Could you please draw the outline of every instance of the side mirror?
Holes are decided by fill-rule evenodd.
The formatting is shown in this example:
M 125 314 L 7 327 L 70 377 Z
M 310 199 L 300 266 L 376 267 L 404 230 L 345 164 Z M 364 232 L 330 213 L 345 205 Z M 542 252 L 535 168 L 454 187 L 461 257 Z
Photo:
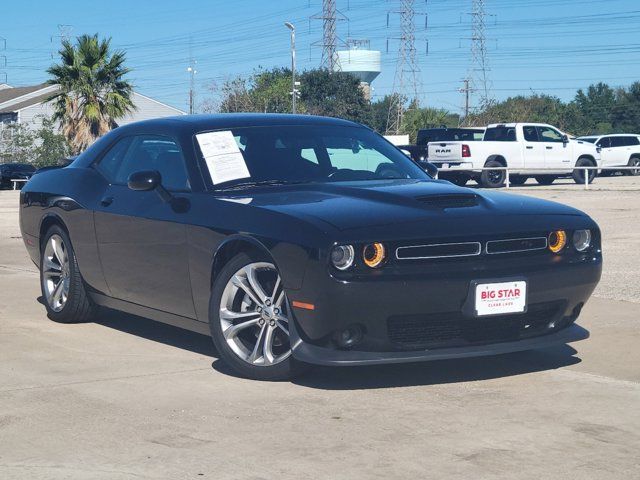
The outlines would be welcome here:
M 427 173 L 427 174 L 433 178 L 437 178 L 438 173 L 438 169 L 437 166 L 425 160 L 423 160 L 419 162 L 419 164 Z
M 161 175 L 158 171 L 152 170 L 133 172 L 128 179 L 128 188 L 135 191 L 145 191 L 156 190 L 161 199 L 166 202 L 170 202 L 172 198 L 171 194 L 161 185 L 162 180 Z
M 135 191 L 149 191 L 154 189 L 161 185 L 161 176 L 159 172 L 154 170 L 146 170 L 132 173 L 128 179 L 128 188 Z
M 565 134 L 562 135 L 562 140 L 564 144 L 565 144 L 569 143 L 569 139 L 567 135 Z

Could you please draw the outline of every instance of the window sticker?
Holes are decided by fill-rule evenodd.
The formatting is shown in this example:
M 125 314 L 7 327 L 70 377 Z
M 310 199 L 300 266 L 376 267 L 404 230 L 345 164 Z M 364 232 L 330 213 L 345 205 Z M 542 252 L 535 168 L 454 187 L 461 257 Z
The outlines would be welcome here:
M 237 144 L 231 131 L 219 131 L 217 132 L 209 132 L 195 135 L 204 157 L 207 166 L 214 185 L 234 180 L 251 177 L 243 156 Z

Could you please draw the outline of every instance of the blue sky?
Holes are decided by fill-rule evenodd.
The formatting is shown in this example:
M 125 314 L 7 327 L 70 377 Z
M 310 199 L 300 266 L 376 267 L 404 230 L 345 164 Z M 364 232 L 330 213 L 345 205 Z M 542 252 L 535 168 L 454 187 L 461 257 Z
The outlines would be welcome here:
M 131 78 L 139 91 L 179 108 L 186 109 L 189 80 L 187 70 L 190 54 L 197 60 L 197 103 L 214 97 L 224 79 L 237 74 L 248 74 L 257 67 L 289 66 L 289 34 L 282 22 L 291 20 L 297 27 L 298 65 L 301 69 L 315 67 L 320 63 L 321 49 L 310 44 L 321 40 L 321 21 L 309 21 L 309 17 L 321 10 L 321 0 L 152 0 L 110 0 L 106 2 L 90 2 L 74 0 L 22 0 L 5 3 L 0 10 L 0 37 L 6 39 L 6 49 L 0 52 L 0 72 L 6 72 L 9 85 L 24 85 L 46 81 L 45 69 L 50 65 L 59 40 L 59 24 L 74 35 L 93 33 L 112 37 L 113 46 L 127 50 L 128 64 L 133 70 Z M 601 80 L 615 86 L 627 85 L 640 78 L 640 1 L 634 0 L 486 0 L 488 57 L 493 96 L 497 99 L 534 92 L 554 94 L 565 100 L 572 98 L 576 90 Z M 470 18 L 471 0 L 416 0 L 417 9 L 428 14 L 428 27 L 425 31 L 422 18 L 417 20 L 417 48 L 421 74 L 421 104 L 460 112 L 463 104 L 462 94 L 458 92 L 470 64 Z M 339 10 L 350 20 L 338 23 L 338 36 L 370 39 L 372 48 L 382 50 L 382 74 L 373 82 L 374 98 L 390 93 L 393 84 L 398 43 L 390 39 L 387 54 L 387 38 L 398 35 L 398 19 L 392 15 L 387 29 L 387 12 L 398 8 L 395 0 L 337 0 Z

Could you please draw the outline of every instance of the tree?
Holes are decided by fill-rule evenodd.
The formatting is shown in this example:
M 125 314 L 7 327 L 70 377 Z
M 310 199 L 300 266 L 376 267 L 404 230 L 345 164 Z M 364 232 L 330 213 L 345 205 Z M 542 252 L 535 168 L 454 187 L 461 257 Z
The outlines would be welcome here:
M 10 123 L 3 128 L 2 133 L 2 139 L 0 139 L 0 163 L 11 162 L 24 163 L 28 163 L 32 162 L 35 156 L 35 135 L 26 125 L 18 123 Z
M 574 101 L 577 108 L 578 116 L 576 124 L 576 129 L 585 134 L 594 133 L 610 133 L 613 128 L 611 116 L 616 102 L 616 98 L 614 90 L 605 83 L 601 82 L 588 87 L 586 93 L 581 88 L 577 92 Z
M 35 132 L 35 142 L 36 146 L 34 150 L 34 157 L 33 164 L 38 168 L 49 166 L 58 165 L 63 158 L 70 156 L 71 149 L 64 135 L 59 132 L 55 123 L 51 118 L 43 117 L 41 127 Z
M 378 132 L 378 133 L 383 134 L 386 132 L 389 110 L 391 106 L 394 94 L 396 97 L 400 94 L 395 93 L 390 95 L 386 95 L 381 99 L 371 103 L 371 122 L 370 126 Z
M 442 125 L 449 127 L 453 127 L 459 125 L 459 116 L 444 109 L 411 107 L 404 113 L 401 127 L 401 131 L 406 134 L 409 134 L 410 142 L 415 144 L 418 130 L 425 128 L 438 127 Z
M 371 106 L 366 99 L 358 79 L 350 73 L 344 72 L 330 72 L 325 69 L 315 69 L 304 72 L 300 77 L 301 85 L 301 101 L 309 114 L 337 117 L 369 125 L 372 123 Z
M 63 133 L 71 146 L 73 153 L 80 153 L 97 138 L 116 126 L 116 120 L 135 109 L 132 99 L 133 85 L 124 78 L 131 70 L 125 67 L 125 53 L 121 51 L 110 52 L 110 39 L 100 39 L 97 34 L 79 36 L 74 44 L 67 40 L 63 41 L 60 53 L 61 62 L 50 67 L 47 71 L 51 77 L 50 84 L 59 86 L 59 92 L 51 97 L 55 111 L 53 119 L 60 122 Z

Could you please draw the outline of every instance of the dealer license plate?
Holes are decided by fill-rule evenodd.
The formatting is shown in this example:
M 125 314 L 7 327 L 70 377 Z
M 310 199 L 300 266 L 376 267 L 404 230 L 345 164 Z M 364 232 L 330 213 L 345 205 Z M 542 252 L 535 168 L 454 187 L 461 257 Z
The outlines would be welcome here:
M 526 281 L 510 281 L 512 282 L 494 283 L 481 283 L 476 285 L 475 294 L 475 308 L 477 316 L 511 313 L 523 313 L 526 309 L 526 290 L 527 286 Z

